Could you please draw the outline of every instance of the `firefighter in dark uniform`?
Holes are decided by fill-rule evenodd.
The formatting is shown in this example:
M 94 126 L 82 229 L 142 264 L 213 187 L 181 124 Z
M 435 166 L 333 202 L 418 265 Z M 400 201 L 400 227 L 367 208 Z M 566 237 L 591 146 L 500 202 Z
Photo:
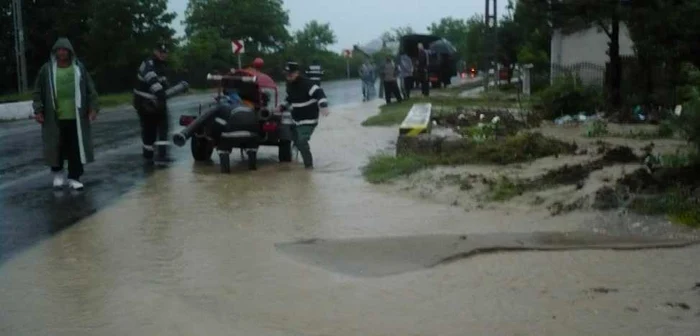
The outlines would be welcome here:
M 307 78 L 317 85 L 320 86 L 324 72 L 320 64 L 317 60 L 313 60 L 311 65 L 308 68 L 305 73 Z
M 167 151 L 170 143 L 168 139 L 169 125 L 166 92 L 169 86 L 165 73 L 166 69 L 167 49 L 165 45 L 161 43 L 154 48 L 153 55 L 140 64 L 137 75 L 137 84 L 134 90 L 134 105 L 140 118 L 143 148 L 143 157 L 148 160 L 153 160 L 155 151 L 155 162 L 160 165 L 171 161 Z
M 288 61 L 285 67 L 286 77 L 287 81 L 286 90 L 287 95 L 284 104 L 280 106 L 280 110 L 286 113 L 290 113 L 293 120 L 292 128 L 294 145 L 298 150 L 302 157 L 306 169 L 313 169 L 313 159 L 309 144 L 309 141 L 318 123 L 320 113 L 325 116 L 329 115 L 328 108 L 328 101 L 322 88 L 311 79 L 301 76 L 298 62 Z

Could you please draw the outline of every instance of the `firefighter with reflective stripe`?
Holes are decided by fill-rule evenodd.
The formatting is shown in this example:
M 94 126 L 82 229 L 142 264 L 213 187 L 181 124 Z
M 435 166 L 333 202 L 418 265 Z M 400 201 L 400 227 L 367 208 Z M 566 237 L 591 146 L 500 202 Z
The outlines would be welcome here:
M 285 68 L 287 83 L 285 104 L 280 106 L 280 111 L 291 111 L 293 136 L 294 145 L 298 150 L 302 157 L 304 164 L 307 169 L 313 169 L 313 159 L 309 145 L 309 141 L 318 123 L 320 113 L 325 116 L 329 115 L 328 106 L 328 102 L 323 89 L 311 80 L 300 75 L 299 63 L 291 61 L 286 64 Z
M 311 65 L 308 68 L 305 73 L 307 78 L 313 82 L 315 84 L 319 86 L 321 85 L 321 81 L 324 74 L 324 72 L 320 64 L 317 60 L 313 60 Z
M 164 164 L 171 161 L 168 155 L 168 131 L 169 131 L 167 102 L 165 93 L 169 85 L 165 75 L 167 54 L 167 50 L 165 44 L 158 44 L 153 51 L 153 55 L 140 64 L 137 75 L 137 84 L 134 90 L 134 106 L 138 113 L 141 125 L 144 158 L 151 161 L 154 157 L 154 150 L 158 152 L 154 161 L 159 164 Z

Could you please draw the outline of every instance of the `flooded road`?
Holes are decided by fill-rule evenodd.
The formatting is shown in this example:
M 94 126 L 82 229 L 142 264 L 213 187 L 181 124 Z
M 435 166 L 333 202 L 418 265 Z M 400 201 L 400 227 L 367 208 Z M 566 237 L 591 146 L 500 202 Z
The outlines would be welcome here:
M 0 123 L 0 264 L 15 252 L 54 234 L 101 209 L 141 183 L 152 173 L 153 169 L 142 164 L 140 144 L 140 126 L 134 110 L 129 106 L 108 109 L 102 112 L 93 127 L 96 161 L 86 167 L 86 173 L 82 179 L 87 189 L 81 193 L 52 193 L 51 180 L 42 158 L 40 126 L 33 121 L 24 121 Z M 360 84 L 354 80 L 341 80 L 324 83 L 331 106 L 361 101 Z M 201 102 L 210 103 L 212 93 L 174 98 L 171 102 L 171 132 L 182 129 L 176 122 L 181 113 L 195 111 Z M 192 162 L 189 147 L 173 149 L 177 160 Z M 284 86 L 280 86 L 280 99 L 284 99 Z
M 185 151 L 171 169 L 153 171 L 106 207 L 51 237 L 15 254 L 0 266 L 0 335 L 309 335 L 320 336 L 369 335 L 696 335 L 700 327 L 700 291 L 693 286 L 700 280 L 699 247 L 629 251 L 524 252 L 489 254 L 372 278 L 360 278 L 322 266 L 314 257 L 301 260 L 277 248 L 282 244 L 302 240 L 393 239 L 398 236 L 411 236 L 413 248 L 393 262 L 431 260 L 424 255 L 441 254 L 442 243 L 429 239 L 435 235 L 463 235 L 577 230 L 596 219 L 584 214 L 561 217 L 470 211 L 389 193 L 362 180 L 359 169 L 374 152 L 389 148 L 396 135 L 395 129 L 359 127 L 359 123 L 377 110 L 378 102 L 333 108 L 329 117 L 323 119 L 311 142 L 317 164 L 315 171 L 305 171 L 299 164 L 279 165 L 274 149 L 264 149 L 259 171 L 248 172 L 242 164 L 230 175 L 221 175 L 216 165 L 195 165 Z M 390 258 L 361 244 L 351 249 L 364 251 L 360 258 L 391 263 Z M 113 160 L 128 164 L 131 154 L 115 154 Z M 108 182 L 96 182 L 94 189 L 105 188 Z M 330 257 L 343 263 L 342 254 Z M 130 174 L 147 174 L 137 169 Z

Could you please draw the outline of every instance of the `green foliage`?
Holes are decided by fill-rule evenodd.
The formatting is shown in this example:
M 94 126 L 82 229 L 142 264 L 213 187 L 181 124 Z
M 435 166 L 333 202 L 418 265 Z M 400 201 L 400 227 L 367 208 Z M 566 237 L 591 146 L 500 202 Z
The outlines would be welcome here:
M 697 100 L 700 100 L 700 70 L 694 65 L 690 63 L 684 63 L 681 67 L 681 75 L 679 80 L 682 84 L 678 89 L 678 97 L 680 102 L 685 102 Z
M 552 29 L 549 23 L 551 14 L 548 2 L 537 0 L 518 0 L 514 10 L 513 19 L 517 26 L 520 33 L 519 40 L 520 41 L 517 53 L 517 59 L 519 64 L 533 64 L 536 69 L 545 69 L 549 67 L 549 60 L 551 49 L 551 41 Z
M 431 24 L 427 29 L 429 33 L 435 35 L 443 37 L 452 42 L 458 52 L 460 57 L 465 60 L 471 60 L 470 64 L 476 65 L 476 63 L 471 63 L 479 58 L 474 57 L 469 55 L 481 49 L 478 45 L 470 45 L 469 34 L 471 29 L 475 29 L 479 25 L 475 25 L 475 22 L 462 19 L 458 19 L 453 17 L 445 17 L 439 21 Z
M 700 99 L 695 99 L 683 105 L 683 109 L 681 115 L 676 118 L 674 123 L 681 134 L 688 142 L 694 145 L 696 149 L 700 152 Z
M 395 178 L 408 175 L 428 167 L 439 165 L 490 164 L 508 164 L 528 161 L 548 156 L 575 153 L 576 145 L 566 143 L 556 139 L 544 136 L 540 133 L 527 133 L 527 132 L 501 138 L 494 138 L 481 142 L 476 142 L 466 139 L 458 144 L 451 145 L 449 152 L 426 155 L 403 155 L 395 157 L 390 155 L 381 155 L 373 157 L 363 169 L 363 176 L 372 183 L 383 183 Z
M 659 195 L 648 197 L 633 199 L 629 206 L 634 211 L 638 213 L 650 215 L 667 215 L 673 222 L 692 227 L 700 227 L 700 204 L 697 198 L 692 191 L 682 187 L 678 187 Z
M 294 47 L 300 50 L 305 50 L 318 51 L 325 50 L 330 45 L 336 43 L 336 37 L 328 22 L 322 24 L 315 20 L 306 23 L 306 24 L 302 30 L 296 32 L 294 36 Z
M 190 0 L 185 13 L 186 33 L 188 37 L 202 30 L 215 29 L 222 40 L 228 41 L 235 39 L 244 39 L 247 43 L 247 52 L 253 53 L 265 50 L 279 50 L 285 42 L 289 41 L 291 37 L 286 27 L 289 23 L 289 15 L 283 8 L 283 0 L 245 0 L 229 1 L 207 0 Z M 258 50 L 258 44 L 262 50 Z
M 488 187 L 487 200 L 500 202 L 508 200 L 521 195 L 529 188 L 525 182 L 511 179 L 505 175 L 501 175 L 497 180 L 488 181 Z
M 462 106 L 477 105 L 484 102 L 479 100 L 464 98 L 445 97 L 433 96 L 435 97 L 425 98 L 422 97 L 386 105 L 380 106 L 380 113 L 369 118 L 362 122 L 362 126 L 385 126 L 398 125 L 403 121 L 410 110 L 413 104 L 420 103 L 429 102 L 433 104 L 433 109 L 436 110 L 441 107 L 457 107 Z
M 691 62 L 700 67 L 698 55 L 697 33 L 700 29 L 700 20 L 688 20 L 688 18 L 698 17 L 700 13 L 700 3 L 696 1 L 648 0 L 636 0 L 633 6 L 625 9 L 626 21 L 631 37 L 634 42 L 637 55 L 651 64 L 656 63 L 666 63 L 671 65 L 678 65 L 684 62 Z M 672 77 L 681 75 L 677 66 Z M 672 72 L 673 66 L 667 69 Z
M 586 136 L 589 137 L 601 137 L 609 134 L 607 127 L 607 121 L 596 119 L 591 122 L 587 123 Z
M 384 44 L 392 42 L 398 42 L 402 36 L 407 35 L 416 34 L 412 27 L 408 26 L 402 27 L 394 28 L 389 31 L 384 32 L 380 38 Z
M 481 122 L 474 126 L 466 128 L 462 133 L 473 141 L 478 142 L 482 142 L 492 140 L 496 137 L 497 133 L 498 123 L 498 116 L 491 121 Z
M 561 154 L 572 153 L 576 150 L 576 146 L 545 136 L 540 133 L 523 132 L 515 135 L 502 138 L 498 138 L 482 142 L 465 141 L 453 151 L 445 154 L 440 157 L 440 163 L 450 165 L 457 164 L 480 163 L 507 164 L 528 161 L 543 157 Z
M 410 175 L 428 166 L 426 159 L 415 156 L 403 156 L 395 157 L 391 155 L 381 154 L 370 158 L 369 163 L 362 168 L 362 174 L 368 182 L 376 184 L 387 182 L 398 177 Z
M 577 114 L 583 112 L 590 114 L 595 113 L 602 104 L 602 94 L 598 88 L 582 84 L 577 77 L 570 75 L 566 75 L 556 79 L 553 85 L 538 93 L 536 97 L 542 110 L 542 117 L 545 119 L 554 119 L 561 116 Z

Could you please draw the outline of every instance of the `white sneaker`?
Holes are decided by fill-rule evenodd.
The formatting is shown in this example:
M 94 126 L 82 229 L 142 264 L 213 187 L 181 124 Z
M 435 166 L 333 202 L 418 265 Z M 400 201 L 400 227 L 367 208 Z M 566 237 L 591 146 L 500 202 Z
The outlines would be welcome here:
M 54 172 L 53 187 L 56 188 L 62 188 L 66 183 L 66 181 L 64 177 L 62 172 L 56 172 L 55 174 Z
M 69 187 L 74 190 L 81 190 L 85 187 L 84 186 L 81 182 L 71 179 L 69 179 L 68 182 Z

